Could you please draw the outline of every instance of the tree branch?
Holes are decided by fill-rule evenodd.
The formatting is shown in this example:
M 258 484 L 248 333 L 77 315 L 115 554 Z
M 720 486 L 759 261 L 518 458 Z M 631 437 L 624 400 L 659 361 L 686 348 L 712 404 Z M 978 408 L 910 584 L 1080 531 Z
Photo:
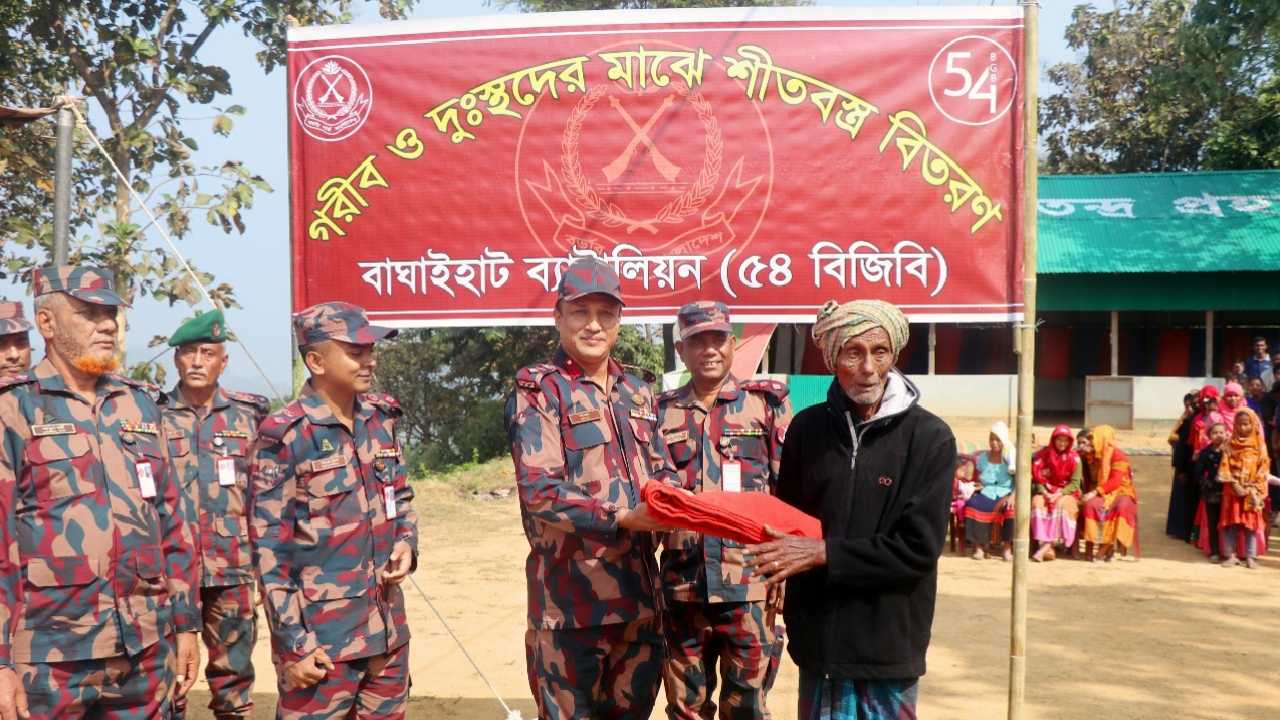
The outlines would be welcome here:
M 136 115 L 130 127 L 146 126 L 158 110 L 171 88 L 171 83 L 160 86 L 142 112 Z M 220 24 L 220 20 L 210 20 L 195 40 L 182 51 L 181 55 L 183 62 L 190 62 L 212 33 Z M 177 6 L 176 2 L 169 7 L 171 11 Z M 162 39 L 162 35 L 157 34 L 157 40 Z M 157 42 L 157 47 L 161 47 L 163 43 Z

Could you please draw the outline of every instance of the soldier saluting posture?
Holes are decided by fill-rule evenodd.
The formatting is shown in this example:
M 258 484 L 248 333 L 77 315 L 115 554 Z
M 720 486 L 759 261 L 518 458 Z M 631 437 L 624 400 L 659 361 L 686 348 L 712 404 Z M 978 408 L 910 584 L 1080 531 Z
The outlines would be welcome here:
M 198 567 L 186 502 L 169 457 L 155 388 L 110 373 L 117 365 L 117 308 L 123 304 L 104 272 L 92 267 L 55 266 L 33 272 L 36 326 L 46 342 L 47 356 L 29 373 L 0 382 L 0 539 L 6 548 L 0 567 L 0 718 L 34 717 L 159 718 L 169 715 L 172 696 L 183 696 L 196 678 L 198 613 L 193 593 Z
M 417 528 L 413 497 L 394 430 L 400 407 L 390 396 L 370 393 L 376 361 L 374 343 L 394 335 L 396 330 L 369 325 L 363 308 L 332 301 L 313 306 L 293 316 L 295 340 L 311 376 L 299 397 L 261 423 L 251 472 L 250 529 L 254 561 L 266 592 L 265 606 L 279 682 L 278 719 L 345 718 L 403 719 L 408 690 L 408 628 L 400 583 L 417 565 Z
M 656 406 L 651 388 L 609 356 L 617 340 L 623 305 L 618 277 L 610 266 L 594 258 L 583 258 L 564 269 L 554 313 L 561 345 L 552 362 L 520 369 L 504 418 L 511 442 L 524 529 L 531 547 L 526 564 L 529 627 L 525 642 L 529 683 L 542 719 L 648 719 L 661 681 L 662 642 L 658 627 L 654 531 L 664 531 L 639 499 L 642 483 L 656 480 L 675 483 L 672 465 L 657 431 Z
M 221 309 L 199 314 L 176 330 L 167 343 L 175 349 L 174 362 L 180 377 L 176 387 L 160 399 L 170 454 L 189 502 L 192 524 L 200 529 L 202 638 L 208 651 L 206 673 L 212 696 L 209 706 L 218 720 L 237 720 L 248 717 L 253 707 L 251 694 L 254 678 L 251 656 L 256 637 L 255 582 L 248 536 L 246 500 L 249 454 L 259 424 L 270 408 L 264 396 L 224 390 L 218 382 L 229 361 L 225 350 L 226 326 Z M 186 697 L 175 703 L 174 720 L 185 717 Z
M 31 325 L 24 316 L 21 301 L 0 301 L 0 380 L 27 372 L 30 367 L 32 354 L 29 336 Z
M 781 658 L 781 647 L 775 638 L 772 617 L 781 602 L 781 585 L 767 591 L 763 579 L 744 567 L 743 546 L 732 541 L 680 530 L 667 535 L 662 556 L 662 579 L 667 601 L 665 632 L 668 650 L 664 671 L 668 718 L 675 720 L 699 720 L 713 713 L 717 661 L 723 681 L 719 717 L 759 720 L 770 717 L 764 701 Z M 741 381 L 731 373 L 735 343 L 727 306 L 720 302 L 704 301 L 684 305 L 676 315 L 680 337 L 675 345 L 691 375 L 691 381 L 658 397 L 661 433 L 685 486 L 696 491 L 774 492 L 784 436 L 792 415 L 786 385 L 769 380 Z

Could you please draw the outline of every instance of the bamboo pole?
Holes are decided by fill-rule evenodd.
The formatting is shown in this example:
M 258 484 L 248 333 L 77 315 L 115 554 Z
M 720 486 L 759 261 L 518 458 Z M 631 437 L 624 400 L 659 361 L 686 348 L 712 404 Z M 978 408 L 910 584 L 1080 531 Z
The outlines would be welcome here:
M 1024 318 L 1020 328 L 1017 436 L 1017 463 L 1015 483 L 1015 532 L 1013 544 L 1010 663 L 1009 668 L 1008 720 L 1022 720 L 1025 716 L 1026 676 L 1027 578 L 1030 545 L 1029 530 L 1031 487 L 1032 422 L 1034 414 L 1037 239 L 1038 107 L 1038 33 L 1039 5 L 1037 0 L 1020 0 L 1024 13 L 1022 74 L 1024 98 L 1023 123 L 1024 181 L 1025 185 L 1021 217 L 1024 237 L 1023 267 Z

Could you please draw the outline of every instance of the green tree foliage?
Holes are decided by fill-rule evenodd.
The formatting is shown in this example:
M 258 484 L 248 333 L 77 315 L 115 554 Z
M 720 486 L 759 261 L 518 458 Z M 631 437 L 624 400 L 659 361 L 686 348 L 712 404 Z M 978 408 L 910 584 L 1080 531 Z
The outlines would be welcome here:
M 239 2 L 235 0 L 121 0 L 68 2 L 53 0 L 0 0 L 0 105 L 44 107 L 63 93 L 86 98 L 85 118 L 132 186 L 155 210 L 173 237 L 183 237 L 198 216 L 228 233 L 246 231 L 242 211 L 253 204 L 255 193 L 272 189 L 240 159 L 231 158 L 210 167 L 198 166 L 191 156 L 198 146 L 189 129 L 205 122 L 219 135 L 230 135 L 246 107 L 224 103 L 232 88 L 229 72 L 211 61 L 207 42 L 217 32 L 239 30 L 263 44 L 256 58 L 265 72 L 283 63 L 288 22 L 325 24 L 349 20 L 353 0 Z M 110 267 L 126 297 L 149 296 L 170 303 L 199 301 L 199 292 L 167 252 L 144 240 L 145 218 L 127 195 L 128 186 L 117 178 L 81 132 L 75 150 L 72 259 Z M 32 267 L 47 262 L 51 253 L 54 123 L 42 121 L 0 130 L 0 277 L 26 278 Z M 380 0 L 383 17 L 401 17 L 416 0 Z M 235 305 L 232 286 L 220 283 L 212 288 L 215 299 L 226 305 Z
M 1076 7 L 1066 34 L 1068 46 L 1083 53 L 1083 61 L 1050 66 L 1047 76 L 1058 91 L 1042 100 L 1041 123 L 1045 154 L 1043 168 L 1050 173 L 1164 172 L 1181 170 L 1280 167 L 1277 71 L 1280 66 L 1280 3 L 1239 0 L 1136 0 L 1118 2 L 1115 11 L 1101 11 L 1088 4 Z
M 417 463 L 433 469 L 473 460 L 485 460 L 510 451 L 502 422 L 504 402 L 519 368 L 551 358 L 558 344 L 558 335 L 554 327 L 514 328 L 444 328 L 406 331 L 379 346 L 377 376 L 380 389 L 397 397 L 404 411 L 400 429 Z M 662 349 L 640 329 L 623 326 L 613 355 L 624 363 L 660 373 Z

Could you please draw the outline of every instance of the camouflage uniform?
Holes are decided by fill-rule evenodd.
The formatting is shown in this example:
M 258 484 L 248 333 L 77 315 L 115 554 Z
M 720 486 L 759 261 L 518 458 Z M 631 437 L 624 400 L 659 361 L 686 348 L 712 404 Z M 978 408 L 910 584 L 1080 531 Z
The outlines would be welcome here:
M 395 434 L 395 421 L 401 414 L 397 402 L 388 395 L 364 394 L 355 399 L 353 431 L 348 431 L 309 382 L 297 399 L 261 422 L 251 473 L 250 530 L 254 560 L 266 592 L 265 607 L 280 684 L 279 718 L 403 718 L 408 689 L 407 669 L 409 632 L 401 588 L 381 581 L 394 545 L 403 540 L 413 549 L 413 567 L 417 562 L 417 527 L 413 496 Z M 369 345 L 395 331 L 369 326 L 362 309 L 343 303 L 324 303 L 295 315 L 294 325 L 299 347 L 330 339 Z M 282 666 L 305 658 L 322 647 L 337 667 L 309 689 L 286 689 Z
M 669 655 L 663 670 L 669 719 L 690 720 L 713 717 L 717 663 L 724 683 L 720 699 L 720 718 L 769 718 L 764 699 L 781 659 L 781 643 L 766 620 L 766 587 L 743 566 L 743 545 L 733 541 L 680 530 L 667 535 L 662 556 L 662 582 L 669 605 L 665 630 Z M 691 489 L 772 493 L 777 476 L 784 434 L 792 415 L 785 385 L 770 380 L 739 381 L 730 373 L 723 383 L 711 408 L 703 408 L 691 382 L 658 396 L 661 433 L 685 486 Z M 682 307 L 676 320 L 683 340 L 705 331 L 731 332 L 727 308 L 719 302 L 699 302 Z M 725 466 L 735 462 L 739 469 L 726 478 Z
M 8 363 L 3 354 L 9 352 L 11 346 L 18 354 L 17 343 L 25 339 L 25 363 L 17 363 L 23 358 L 21 354 L 14 355 L 14 363 L 26 365 L 20 369 L 22 373 L 29 370 L 30 358 L 29 335 L 32 325 L 24 316 L 22 303 L 18 301 L 6 301 L 0 300 L 0 339 L 7 339 L 6 344 L 0 347 L 0 379 L 15 373 L 15 368 L 5 368 Z M 23 338 L 11 337 L 20 334 Z
M 655 401 L 649 385 L 610 359 L 606 387 L 598 387 L 562 349 L 551 362 L 521 369 L 506 408 L 505 423 L 511 441 L 524 529 L 531 548 L 526 563 L 529 626 L 525 641 L 529 681 L 541 718 L 649 718 L 659 688 L 662 653 L 658 616 L 656 549 L 652 533 L 637 533 L 618 527 L 616 512 L 638 506 L 641 485 L 656 478 L 675 483 L 673 469 L 657 432 Z M 602 263 L 578 261 L 565 272 L 559 290 L 562 301 L 600 292 L 621 300 L 617 275 Z
M 210 708 L 218 720 L 249 717 L 253 705 L 251 693 L 254 679 L 251 657 L 256 638 L 256 612 L 253 571 L 245 497 L 251 449 L 258 426 L 270 408 L 266 397 L 216 388 L 209 406 L 194 406 L 186 401 L 180 384 L 160 400 L 171 457 L 192 511 L 191 522 L 200 528 L 202 636 L 208 655 L 205 671 L 211 693 Z M 226 336 L 221 311 L 212 311 L 184 324 L 169 340 L 171 347 L 196 342 L 223 342 Z M 175 702 L 174 719 L 185 717 L 185 696 Z
M 170 460 L 155 388 L 113 375 L 101 375 L 91 403 L 74 393 L 47 357 L 30 373 L 0 383 L 0 427 L 4 428 L 0 463 L 0 503 L 7 562 L 0 564 L 0 665 L 15 667 L 27 691 L 32 717 L 150 718 L 167 715 L 175 667 L 174 632 L 195 632 L 199 626 L 193 591 L 199 569 L 186 502 Z M 37 270 L 33 282 L 36 295 L 63 291 L 88 303 L 123 305 L 100 270 L 63 266 Z

